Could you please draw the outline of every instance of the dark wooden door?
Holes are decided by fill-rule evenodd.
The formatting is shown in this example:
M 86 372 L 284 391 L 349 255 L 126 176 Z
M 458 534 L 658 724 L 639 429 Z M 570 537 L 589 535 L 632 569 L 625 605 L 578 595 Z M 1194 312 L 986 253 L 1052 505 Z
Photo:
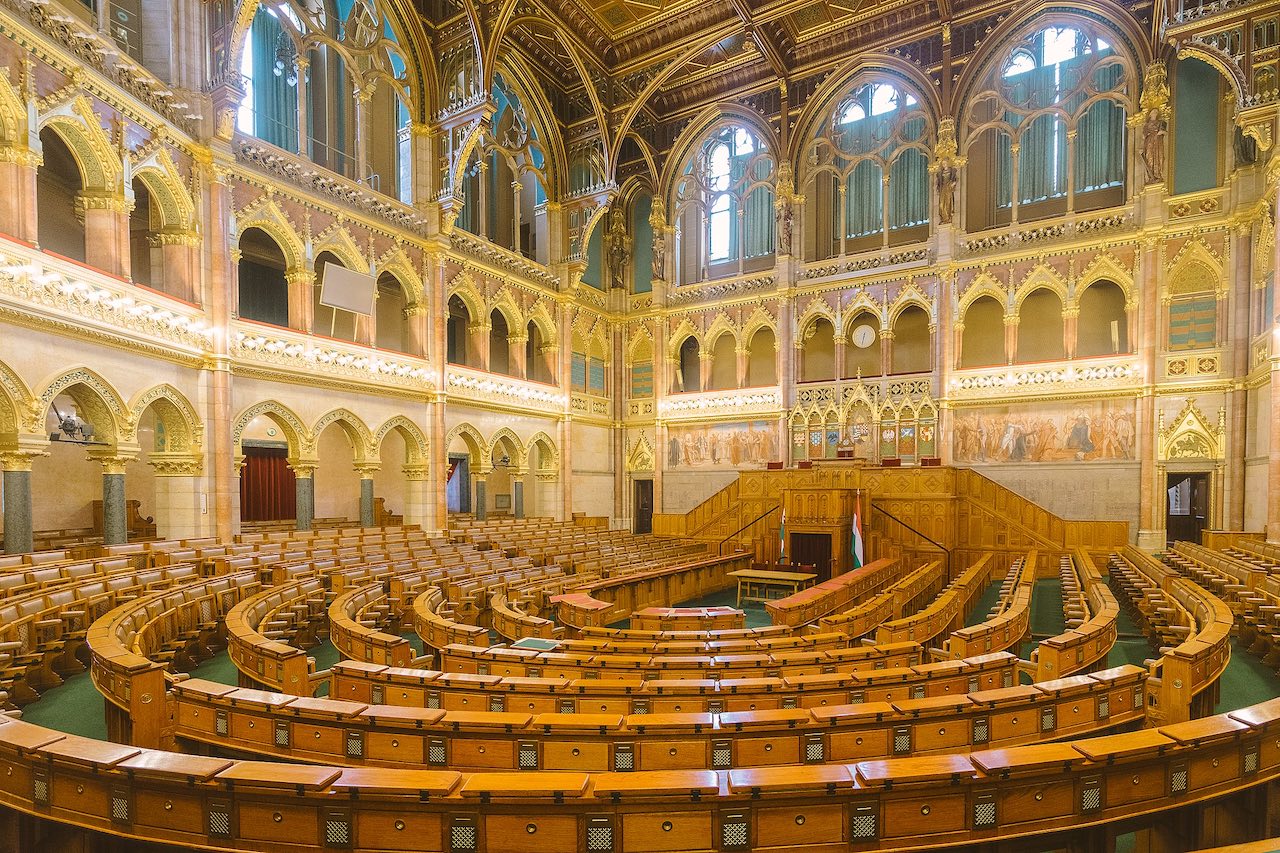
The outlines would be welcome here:
M 1179 473 L 1167 475 L 1167 517 L 1166 532 L 1169 541 L 1187 541 L 1199 544 L 1202 540 L 1202 532 L 1208 524 L 1209 490 L 1209 475 L 1205 473 Z
M 652 532 L 653 500 L 653 480 L 634 480 L 634 534 L 647 534 Z
M 830 534 L 820 533 L 790 533 L 791 563 L 814 566 L 819 582 L 831 578 L 832 543 Z

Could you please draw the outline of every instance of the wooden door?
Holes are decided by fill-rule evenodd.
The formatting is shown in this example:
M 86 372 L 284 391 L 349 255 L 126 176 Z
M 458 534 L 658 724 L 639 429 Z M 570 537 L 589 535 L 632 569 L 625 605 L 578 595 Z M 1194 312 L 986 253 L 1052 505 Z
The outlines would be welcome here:
M 634 534 L 647 534 L 652 532 L 653 500 L 653 480 L 634 480 Z

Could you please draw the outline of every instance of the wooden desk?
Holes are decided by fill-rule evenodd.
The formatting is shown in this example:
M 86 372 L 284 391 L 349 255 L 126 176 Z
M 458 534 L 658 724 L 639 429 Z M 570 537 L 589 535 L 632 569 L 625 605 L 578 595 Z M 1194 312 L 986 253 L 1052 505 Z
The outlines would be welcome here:
M 740 606 L 743 600 L 761 602 L 780 599 L 811 586 L 817 575 L 812 573 L 803 573 L 748 569 L 727 573 L 737 579 L 737 605 Z M 771 595 L 771 590 L 779 593 Z

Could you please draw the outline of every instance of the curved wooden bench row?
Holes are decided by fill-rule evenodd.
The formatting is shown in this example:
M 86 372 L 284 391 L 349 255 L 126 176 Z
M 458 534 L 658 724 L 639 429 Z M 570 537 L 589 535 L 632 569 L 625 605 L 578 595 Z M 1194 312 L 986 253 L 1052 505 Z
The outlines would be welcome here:
M 1030 625 L 1032 591 L 1035 583 L 1038 554 L 1033 550 L 1027 556 L 1014 561 L 1010 568 L 1000 602 L 995 612 L 983 623 L 954 630 L 946 642 L 946 654 L 954 659 L 1013 648 L 1029 635 Z
M 725 606 L 707 607 L 664 607 L 654 606 L 635 611 L 631 617 L 629 626 L 639 630 L 660 631 L 703 630 L 711 632 L 726 629 L 741 629 L 745 627 L 745 613 L 737 608 Z
M 298 695 L 311 695 L 314 661 L 304 649 L 289 643 L 283 629 L 275 638 L 264 633 L 272 628 L 272 621 L 282 626 L 296 626 L 299 622 L 319 620 L 324 614 L 327 592 L 323 579 L 312 575 L 260 591 L 239 601 L 224 617 L 229 656 L 239 673 L 241 684 L 266 686 Z
M 917 611 L 897 610 L 898 617 L 877 627 L 875 634 L 877 643 L 913 641 L 926 645 L 937 638 L 948 636 L 963 626 L 965 617 L 972 604 L 988 586 L 993 569 L 991 555 L 986 553 L 973 565 L 968 568 L 935 599 L 925 607 Z
M 418 656 L 409 641 L 398 634 L 384 628 L 394 629 L 399 623 L 400 614 L 392 612 L 383 582 L 349 590 L 335 597 L 328 608 L 330 640 L 344 659 L 381 663 L 392 666 L 407 666 Z
M 137 570 L 130 568 L 115 570 L 105 575 L 82 578 L 60 585 L 51 590 L 29 592 L 0 602 L 0 701 L 20 706 L 36 700 L 43 691 L 62 683 L 62 675 L 84 671 L 80 661 L 81 649 L 93 621 L 117 605 L 157 589 L 165 589 L 196 577 L 191 566 L 176 566 L 168 569 Z
M 838 610 L 848 609 L 879 592 L 887 585 L 895 581 L 902 569 L 897 559 L 884 558 L 845 573 L 776 601 L 767 602 L 765 606 L 774 625 L 800 626 L 811 623 Z
M 486 649 L 457 648 L 444 661 L 443 672 L 474 676 L 576 680 L 592 693 L 637 691 L 645 685 L 660 683 L 680 690 L 706 692 L 718 687 L 759 696 L 770 694 L 781 704 L 796 684 L 800 690 L 822 687 L 844 692 L 836 703 L 957 694 L 1013 684 L 1017 658 L 1005 652 L 958 660 L 916 664 L 921 652 L 916 644 L 898 644 L 883 648 L 871 646 L 831 652 L 742 660 L 743 655 L 709 659 L 680 656 L 641 657 L 630 661 L 613 656 L 569 662 L 551 652 L 526 655 L 488 655 Z M 688 681 L 687 688 L 675 686 Z
M 432 587 L 418 594 L 413 601 L 413 629 L 423 641 L 426 647 L 437 651 L 453 644 L 463 644 L 475 646 L 488 646 L 490 633 L 485 628 L 455 620 L 452 608 L 441 589 Z
M 558 639 L 564 637 L 565 629 L 550 620 L 526 613 L 518 604 L 508 601 L 506 591 L 492 593 L 489 600 L 492 629 L 506 640 L 517 641 L 525 638 Z
M 912 611 L 906 610 L 908 596 L 906 591 L 924 588 L 941 579 L 943 568 L 941 563 L 935 561 L 919 568 L 907 575 L 898 583 L 872 596 L 856 606 L 841 613 L 821 617 L 816 624 L 808 626 L 807 631 L 838 631 L 854 639 L 874 633 L 879 626 Z
M 713 632 L 701 630 L 697 631 L 643 631 L 626 628 L 590 627 L 579 628 L 579 641 L 607 640 L 660 642 L 671 641 L 706 641 L 803 636 L 802 632 L 796 631 L 790 627 L 770 625 L 753 628 L 733 629 L 725 629 Z M 571 642 L 576 638 L 570 638 L 565 642 Z
M 1117 623 L 1119 606 L 1092 559 L 1081 550 L 1072 555 L 1062 558 L 1070 563 L 1080 581 L 1079 599 L 1089 616 L 1073 625 L 1069 621 L 1067 629 L 1061 634 L 1042 640 L 1031 654 L 1031 661 L 1035 666 L 1035 681 L 1087 671 L 1102 664 L 1114 645 L 1118 635 Z
M 0 599 L 13 598 L 34 593 L 53 591 L 54 588 L 78 581 L 106 575 L 120 571 L 128 571 L 136 569 L 134 561 L 127 557 L 113 557 L 87 561 L 59 562 L 42 566 L 21 566 L 0 571 Z
M 159 654 L 162 650 L 197 645 L 207 639 L 205 632 L 217 632 L 225 616 L 241 598 L 255 594 L 260 586 L 254 573 L 195 580 L 169 590 L 147 594 L 116 606 L 91 624 L 87 639 L 92 654 L 91 675 L 94 685 L 105 699 L 105 715 L 110 738 L 146 745 L 158 745 L 168 718 L 166 703 L 166 671 L 172 664 L 172 655 L 166 663 Z
M 688 632 L 693 635 L 707 635 L 709 639 L 667 639 L 666 636 L 687 636 L 682 633 L 658 632 L 650 635 L 650 639 L 620 639 L 610 635 L 587 634 L 581 637 L 561 639 L 554 650 L 565 652 L 601 652 L 610 651 L 622 654 L 721 654 L 767 652 L 788 649 L 834 649 L 865 645 L 867 641 L 857 641 L 840 632 L 779 634 L 763 631 L 759 633 L 725 631 L 730 639 L 717 639 L 716 632 Z
M 175 686 L 177 737 L 217 746 L 232 743 L 234 752 L 358 766 L 405 767 L 435 766 L 458 770 L 546 770 L 611 771 L 733 768 L 841 762 L 1040 743 L 1145 721 L 1144 669 L 1128 666 L 1107 672 L 1032 685 L 1012 696 L 1006 689 L 945 697 L 857 703 L 820 708 L 624 715 L 615 712 L 567 713 L 524 709 L 517 695 L 490 694 L 489 705 L 457 710 L 364 704 L 337 699 L 296 698 L 202 681 L 185 681 Z
M 552 597 L 559 622 L 575 630 L 586 628 L 601 628 L 628 617 L 632 613 L 647 606 L 661 606 L 674 602 L 692 600 L 729 586 L 727 573 L 748 567 L 751 557 L 746 551 L 734 554 L 672 565 L 657 569 L 608 578 L 590 583 L 573 593 Z
M 291 765 L 182 755 L 72 737 L 18 721 L 0 720 L 0 759 L 10 771 L 0 775 L 0 803 L 30 815 L 116 836 L 188 847 L 284 853 L 336 845 L 352 851 L 594 851 L 612 849 L 660 851 L 773 849 L 808 850 L 946 847 L 969 849 L 997 838 L 1044 835 L 1129 820 L 1129 828 L 1190 805 L 1240 795 L 1280 777 L 1280 699 L 1226 714 L 1127 734 L 951 755 L 797 767 L 615 773 L 537 771 L 474 773 Z M 1265 793 L 1235 806 L 1266 812 Z
M 1121 582 L 1136 590 L 1141 587 L 1143 606 L 1152 619 L 1163 619 L 1166 627 L 1178 627 L 1181 641 L 1170 647 L 1161 647 L 1161 658 L 1149 663 L 1148 703 L 1156 719 L 1176 721 L 1202 716 L 1217 703 L 1219 689 L 1219 679 L 1230 659 L 1230 636 L 1234 620 L 1230 608 L 1210 592 L 1181 577 L 1150 555 L 1130 546 L 1110 562 L 1113 574 L 1122 573 L 1126 575 Z
M 902 699 L 941 699 L 986 690 L 1011 690 L 1010 696 L 1022 696 L 1026 685 L 1014 685 L 1012 659 L 1004 653 L 958 662 L 952 661 L 884 669 L 746 679 L 656 679 L 625 681 L 538 676 L 488 675 L 402 668 L 343 661 L 331 667 L 330 697 L 351 701 L 447 710 L 482 710 L 493 704 L 534 712 L 657 714 L 828 707 L 859 702 L 890 702 Z

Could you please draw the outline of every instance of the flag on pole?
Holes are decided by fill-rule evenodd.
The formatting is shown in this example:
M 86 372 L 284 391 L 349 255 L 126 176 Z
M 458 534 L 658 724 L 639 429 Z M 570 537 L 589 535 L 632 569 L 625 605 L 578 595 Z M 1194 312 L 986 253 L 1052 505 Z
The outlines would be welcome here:
M 786 515 L 784 506 L 782 513 L 780 528 L 780 544 L 779 563 L 785 562 L 786 552 L 786 534 L 785 529 Z
M 860 490 L 857 490 L 855 500 L 855 509 L 852 526 L 851 537 L 851 553 L 852 569 L 856 569 L 864 565 L 865 561 L 864 554 L 864 544 L 861 530 L 860 515 Z

